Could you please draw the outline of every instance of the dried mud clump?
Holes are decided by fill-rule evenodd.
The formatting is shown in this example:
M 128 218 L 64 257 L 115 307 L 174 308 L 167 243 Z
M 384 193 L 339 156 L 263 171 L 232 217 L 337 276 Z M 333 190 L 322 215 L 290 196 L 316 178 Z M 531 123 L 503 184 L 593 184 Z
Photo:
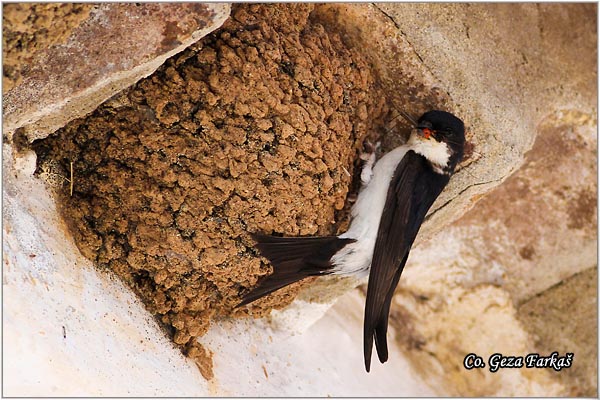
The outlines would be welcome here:
M 384 97 L 377 89 L 375 78 L 359 49 L 347 48 L 336 33 L 310 19 L 314 5 L 287 5 L 239 5 L 222 28 L 201 40 L 198 44 L 167 61 L 156 73 L 107 102 L 85 118 L 76 120 L 46 139 L 34 143 L 40 172 L 53 165 L 54 173 L 68 178 L 73 168 L 73 194 L 66 178 L 57 190 L 61 210 L 83 255 L 115 272 L 139 294 L 149 309 L 171 328 L 176 343 L 182 345 L 206 331 L 212 318 L 231 314 L 241 295 L 271 270 L 253 248 L 250 232 L 292 235 L 332 234 L 336 232 L 335 219 L 344 207 L 357 154 L 366 135 L 377 131 L 379 122 L 386 113 Z M 297 286 L 280 292 L 235 313 L 261 315 L 292 302 Z
M 95 5 L 90 3 L 86 4 L 66 3 L 16 3 L 3 5 L 3 93 L 20 83 L 23 73 L 31 67 L 29 64 L 35 52 L 55 44 L 64 42 L 75 28 L 88 17 L 90 12 Z

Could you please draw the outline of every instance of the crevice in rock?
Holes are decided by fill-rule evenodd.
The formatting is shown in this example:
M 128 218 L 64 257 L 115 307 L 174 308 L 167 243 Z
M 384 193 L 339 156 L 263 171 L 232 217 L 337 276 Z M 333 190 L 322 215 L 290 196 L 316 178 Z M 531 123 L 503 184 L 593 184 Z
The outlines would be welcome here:
M 502 179 L 498 179 L 482 182 L 474 183 L 469 185 L 460 191 L 459 191 L 457 195 L 452 198 L 447 200 L 443 204 L 436 208 L 432 211 L 426 216 L 425 221 L 430 219 L 437 213 L 442 210 L 454 201 L 458 197 L 464 194 L 468 190 L 474 187 L 492 184 L 501 182 L 505 178 L 500 178 Z

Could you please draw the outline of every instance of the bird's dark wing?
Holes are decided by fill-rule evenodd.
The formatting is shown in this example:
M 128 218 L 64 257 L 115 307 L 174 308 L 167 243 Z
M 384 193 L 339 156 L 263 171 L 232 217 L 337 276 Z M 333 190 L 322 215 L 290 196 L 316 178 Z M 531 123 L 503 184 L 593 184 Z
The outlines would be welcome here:
M 347 238 L 343 239 L 335 236 L 325 237 L 277 237 L 255 233 L 251 235 L 256 242 L 256 247 L 264 257 L 269 260 L 273 268 L 273 273 L 264 279 L 252 290 L 244 295 L 242 300 L 236 308 L 250 303 L 290 284 L 311 276 L 317 276 L 329 274 L 333 266 L 331 260 L 333 255 L 346 245 L 356 240 Z
M 449 176 L 435 173 L 425 158 L 410 150 L 398 165 L 391 180 L 378 231 L 369 277 L 365 310 L 364 329 L 364 353 L 366 370 L 370 371 L 370 365 L 373 342 L 374 339 L 381 363 L 387 361 L 388 353 L 386 337 L 389 311 L 392 297 L 409 254 L 410 249 L 428 210 L 448 182 Z

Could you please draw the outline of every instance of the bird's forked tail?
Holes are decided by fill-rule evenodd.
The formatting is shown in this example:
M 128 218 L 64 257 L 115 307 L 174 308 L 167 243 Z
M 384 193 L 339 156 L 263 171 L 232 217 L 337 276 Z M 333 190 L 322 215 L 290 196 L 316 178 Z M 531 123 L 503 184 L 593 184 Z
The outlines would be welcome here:
M 278 237 L 260 234 L 251 234 L 256 243 L 256 247 L 264 257 L 268 259 L 273 267 L 273 273 L 259 282 L 258 286 L 243 296 L 242 301 L 235 307 L 241 307 L 286 286 L 310 276 L 325 275 L 331 273 L 334 266 L 330 261 L 333 255 L 346 245 L 355 241 L 354 239 L 342 239 L 335 236 L 321 237 Z

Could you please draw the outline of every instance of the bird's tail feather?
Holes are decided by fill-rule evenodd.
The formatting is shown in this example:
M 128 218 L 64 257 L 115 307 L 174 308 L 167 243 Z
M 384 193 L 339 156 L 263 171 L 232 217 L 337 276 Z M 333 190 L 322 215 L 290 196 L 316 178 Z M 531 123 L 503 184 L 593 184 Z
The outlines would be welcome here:
M 334 236 L 324 237 L 278 237 L 260 234 L 252 234 L 253 239 L 257 242 L 256 247 L 264 257 L 268 259 L 273 267 L 273 273 L 259 282 L 258 286 L 245 295 L 242 300 L 236 307 L 241 307 L 284 287 L 307 277 L 331 273 L 332 268 L 331 257 L 347 244 L 356 241 L 352 239 L 342 239 Z
M 370 276 L 367 290 L 374 292 L 382 291 L 386 296 L 380 298 L 376 296 L 367 294 L 367 301 L 365 307 L 364 336 L 364 358 L 366 371 L 370 372 L 371 359 L 373 342 L 374 340 L 378 356 L 381 363 L 385 363 L 388 359 L 387 333 L 390 307 L 395 289 L 398 284 L 402 271 L 408 257 L 408 253 L 403 259 L 391 282 L 383 282 L 387 288 L 375 288 L 376 279 L 372 281 Z

